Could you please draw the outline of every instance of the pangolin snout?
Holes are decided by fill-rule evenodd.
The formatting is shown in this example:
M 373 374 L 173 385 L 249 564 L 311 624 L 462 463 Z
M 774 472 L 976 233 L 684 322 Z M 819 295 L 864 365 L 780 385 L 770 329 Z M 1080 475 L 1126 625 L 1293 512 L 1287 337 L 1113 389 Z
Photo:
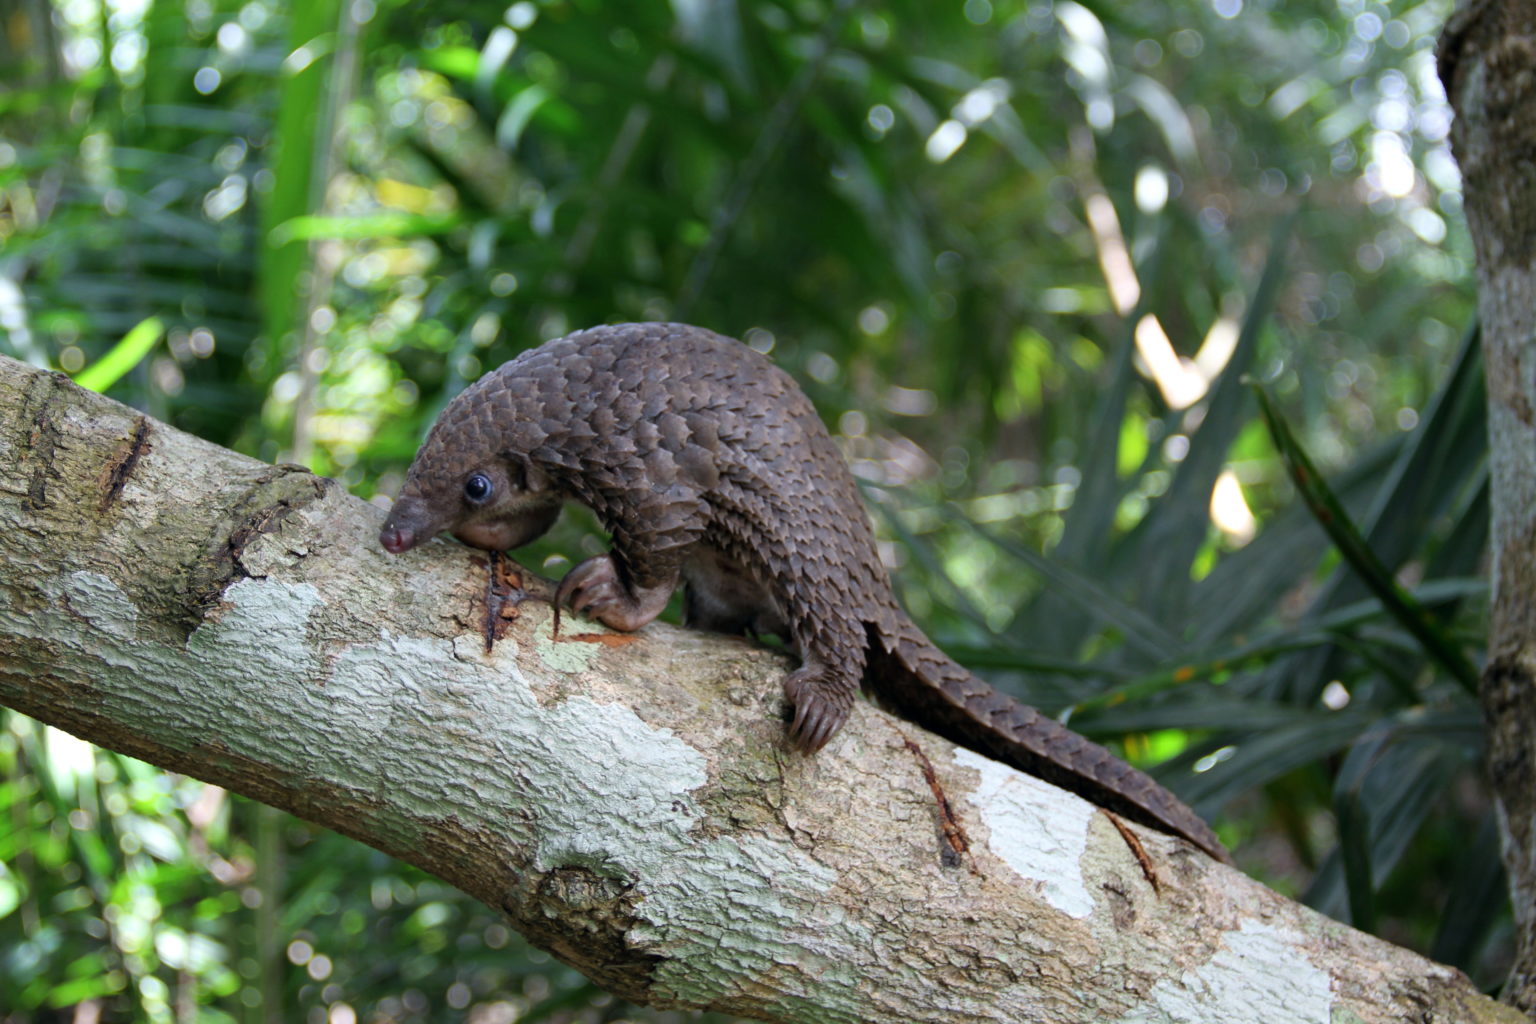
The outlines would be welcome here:
M 437 532 L 430 521 L 431 517 L 425 503 L 414 497 L 400 497 L 394 504 L 379 534 L 379 541 L 382 547 L 391 554 L 400 554 L 428 540 Z
M 415 533 L 410 528 L 386 525 L 381 531 L 379 538 L 381 545 L 392 554 L 400 554 L 415 546 L 416 542 Z

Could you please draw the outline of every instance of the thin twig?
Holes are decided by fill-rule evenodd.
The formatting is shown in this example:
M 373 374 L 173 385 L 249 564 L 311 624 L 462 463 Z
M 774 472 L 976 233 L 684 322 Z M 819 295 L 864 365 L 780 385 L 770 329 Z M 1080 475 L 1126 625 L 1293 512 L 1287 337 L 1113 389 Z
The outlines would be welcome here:
M 1108 818 L 1117 830 L 1137 861 L 1146 879 L 1156 894 L 1161 894 L 1161 886 L 1152 861 L 1145 848 L 1133 831 L 1116 814 L 1101 808 L 1101 812 Z
M 946 866 L 957 866 L 969 853 L 970 841 L 941 785 L 931 762 L 919 745 L 904 735 L 902 739 L 907 750 L 913 754 L 917 761 L 936 803 L 942 833 L 947 845 L 943 859 Z M 971 864 L 972 872 L 977 871 L 973 860 Z

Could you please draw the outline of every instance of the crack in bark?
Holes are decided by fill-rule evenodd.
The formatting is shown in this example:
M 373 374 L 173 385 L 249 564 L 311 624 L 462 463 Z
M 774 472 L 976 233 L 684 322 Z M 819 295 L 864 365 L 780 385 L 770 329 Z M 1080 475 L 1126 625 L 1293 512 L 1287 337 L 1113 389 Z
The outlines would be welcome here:
M 50 414 L 62 392 L 73 384 L 63 373 L 50 373 L 38 376 L 26 390 L 23 415 L 30 428 L 23 441 L 18 462 L 23 463 L 33 459 L 37 460 L 29 477 L 23 507 L 26 511 L 35 512 L 50 508 L 54 504 L 47 494 L 49 480 L 63 480 L 54 465 L 61 432 Z
M 102 497 L 99 508 L 100 513 L 105 513 L 117 501 L 143 455 L 151 449 L 149 442 L 150 424 L 148 417 L 140 416 L 127 446 L 119 450 L 104 466 L 101 476 Z

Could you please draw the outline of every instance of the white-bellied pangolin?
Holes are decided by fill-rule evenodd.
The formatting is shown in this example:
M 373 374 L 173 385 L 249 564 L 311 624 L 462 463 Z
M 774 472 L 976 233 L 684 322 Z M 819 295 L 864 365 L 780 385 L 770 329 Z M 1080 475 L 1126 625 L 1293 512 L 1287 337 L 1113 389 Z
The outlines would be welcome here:
M 565 575 L 556 600 L 617 630 L 637 630 L 659 614 L 681 582 L 687 624 L 724 633 L 781 636 L 801 660 L 783 686 L 794 712 L 789 739 L 807 753 L 820 749 L 842 725 L 861 685 L 892 711 L 965 746 L 1010 764 L 1144 824 L 1181 836 L 1218 859 L 1229 859 L 1219 841 L 1199 816 L 1151 778 L 1035 710 L 996 691 L 948 658 L 908 618 L 893 596 L 853 476 L 812 405 L 791 377 L 744 343 L 680 323 L 601 326 L 547 342 L 487 374 L 447 404 L 413 463 L 379 538 L 386 550 L 400 554 L 445 530 L 474 547 L 498 551 L 521 547 L 549 530 L 567 499 L 591 507 L 612 537 L 611 552 L 582 561 Z

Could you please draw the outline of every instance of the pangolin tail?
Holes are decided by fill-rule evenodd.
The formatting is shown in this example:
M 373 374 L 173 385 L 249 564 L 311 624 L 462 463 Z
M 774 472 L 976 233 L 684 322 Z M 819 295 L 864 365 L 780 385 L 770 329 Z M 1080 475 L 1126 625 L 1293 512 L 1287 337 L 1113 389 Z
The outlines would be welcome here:
M 865 683 L 876 700 L 890 710 L 958 744 L 1018 768 L 1135 821 L 1184 838 L 1218 860 L 1231 864 L 1230 856 L 1207 824 L 1189 807 L 1147 775 L 1035 709 L 1006 696 L 962 668 L 931 643 L 915 625 L 906 620 L 885 639 L 872 627 Z

